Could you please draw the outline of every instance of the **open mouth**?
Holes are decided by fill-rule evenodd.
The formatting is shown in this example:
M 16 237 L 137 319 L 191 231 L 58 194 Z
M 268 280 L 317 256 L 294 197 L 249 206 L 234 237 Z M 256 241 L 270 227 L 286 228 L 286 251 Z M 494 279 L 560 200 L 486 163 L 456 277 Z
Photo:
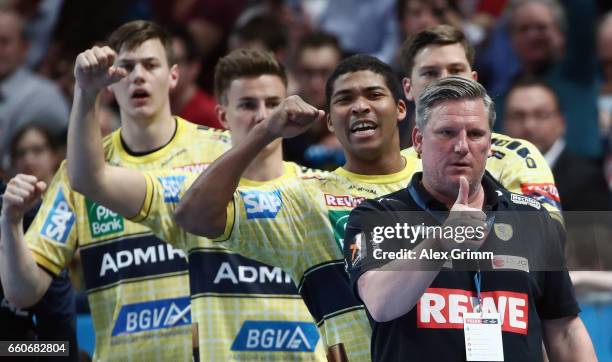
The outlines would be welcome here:
M 132 94 L 131 98 L 137 100 L 144 100 L 150 97 L 150 94 L 146 91 L 142 89 L 136 89 Z
M 375 131 L 378 127 L 376 123 L 370 120 L 361 120 L 353 123 L 350 128 L 350 132 L 354 135 L 358 137 L 368 137 L 374 135 Z

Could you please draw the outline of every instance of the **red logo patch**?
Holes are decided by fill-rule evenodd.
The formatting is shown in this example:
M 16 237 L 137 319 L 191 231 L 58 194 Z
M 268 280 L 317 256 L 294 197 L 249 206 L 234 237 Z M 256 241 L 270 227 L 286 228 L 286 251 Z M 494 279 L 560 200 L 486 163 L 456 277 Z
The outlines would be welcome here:
M 325 202 L 327 206 L 335 206 L 348 207 L 355 208 L 366 198 L 362 197 L 354 197 L 349 195 L 345 196 L 336 196 L 328 194 L 325 194 Z
M 543 196 L 558 202 L 560 201 L 559 194 L 555 184 L 553 183 L 534 183 L 532 184 L 521 184 L 521 193 L 528 196 L 534 194 Z
M 451 329 L 463 329 L 463 313 L 473 313 L 475 304 L 477 304 L 475 292 L 458 289 L 434 288 L 428 288 L 417 304 L 417 328 Z M 522 334 L 526 335 L 528 328 L 528 294 L 506 291 L 481 292 L 482 302 L 482 312 L 487 313 L 500 313 L 502 323 L 502 331 Z

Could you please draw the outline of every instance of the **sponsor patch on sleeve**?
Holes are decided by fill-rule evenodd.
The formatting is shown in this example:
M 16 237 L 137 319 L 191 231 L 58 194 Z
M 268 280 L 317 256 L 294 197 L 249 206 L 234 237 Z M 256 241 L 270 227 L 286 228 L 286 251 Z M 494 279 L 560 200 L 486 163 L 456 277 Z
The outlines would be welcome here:
M 180 193 L 182 190 L 184 182 L 186 177 L 182 175 L 178 176 L 157 177 L 162 186 L 163 190 L 164 202 L 169 203 L 178 203 L 180 200 Z
M 517 194 L 511 194 L 511 201 L 516 204 L 527 205 L 539 210 L 541 206 L 540 202 L 530 197 Z
M 75 213 L 67 201 L 62 189 L 59 189 L 56 195 L 52 206 L 46 218 L 41 230 L 41 236 L 58 243 L 65 244 L 71 231 L 75 221 Z
M 241 191 L 239 192 L 244 202 L 247 219 L 275 218 L 282 207 L 282 200 L 280 192 L 279 190 L 271 191 L 257 191 L 254 190 L 250 191 Z
M 521 193 L 525 195 L 533 198 L 537 200 L 543 204 L 549 204 L 558 209 L 560 209 L 560 199 L 558 191 L 554 183 L 529 183 L 527 184 L 521 184 Z

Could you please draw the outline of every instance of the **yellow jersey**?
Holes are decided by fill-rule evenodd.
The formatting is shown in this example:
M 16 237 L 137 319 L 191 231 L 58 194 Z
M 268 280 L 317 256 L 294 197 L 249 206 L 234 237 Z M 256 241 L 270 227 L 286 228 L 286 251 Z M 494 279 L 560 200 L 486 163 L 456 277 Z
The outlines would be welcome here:
M 37 263 L 52 274 L 57 275 L 66 267 L 79 249 L 96 338 L 94 360 L 186 361 L 192 358 L 191 312 L 187 263 L 184 253 L 159 239 L 148 228 L 130 221 L 102 206 L 87 199 L 70 188 L 65 162 L 61 164 L 45 194 L 41 208 L 25 237 Z M 111 164 L 143 170 L 165 168 L 175 168 L 200 171 L 231 146 L 228 133 L 198 126 L 177 117 L 175 133 L 170 142 L 160 149 L 142 156 L 131 155 L 122 144 L 119 129 L 103 140 L 106 161 Z

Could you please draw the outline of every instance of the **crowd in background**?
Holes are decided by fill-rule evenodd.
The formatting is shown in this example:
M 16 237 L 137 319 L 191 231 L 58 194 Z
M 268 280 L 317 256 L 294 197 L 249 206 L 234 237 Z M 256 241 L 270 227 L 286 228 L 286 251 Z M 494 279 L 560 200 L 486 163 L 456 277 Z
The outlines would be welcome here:
M 180 70 L 179 83 L 171 95 L 172 112 L 195 123 L 217 128 L 223 128 L 216 116 L 213 90 L 213 71 L 217 60 L 231 50 L 242 47 L 265 49 L 273 52 L 289 71 L 289 94 L 297 94 L 316 107 L 325 109 L 325 82 L 342 58 L 355 53 L 369 53 L 392 65 L 402 79 L 399 48 L 404 39 L 429 26 L 448 23 L 462 30 L 476 49 L 473 59 L 479 80 L 494 98 L 498 117 L 496 131 L 533 142 L 544 155 L 554 173 L 564 210 L 610 210 L 612 183 L 612 3 L 604 0 L 288 0 L 109 0 L 102 2 L 67 0 L 0 0 L 0 152 L 2 178 L 5 182 L 18 172 L 32 174 L 48 183 L 65 155 L 65 138 L 74 83 L 73 66 L 77 54 L 106 38 L 111 31 L 127 21 L 138 19 L 154 20 L 172 32 L 174 56 Z M 344 155 L 337 140 L 322 122 L 297 138 L 284 141 L 285 158 L 312 167 L 332 169 L 344 163 Z M 101 100 L 97 114 L 104 135 L 120 126 L 118 109 L 109 91 Z M 400 125 L 403 146 L 409 146 L 412 121 L 410 116 Z

